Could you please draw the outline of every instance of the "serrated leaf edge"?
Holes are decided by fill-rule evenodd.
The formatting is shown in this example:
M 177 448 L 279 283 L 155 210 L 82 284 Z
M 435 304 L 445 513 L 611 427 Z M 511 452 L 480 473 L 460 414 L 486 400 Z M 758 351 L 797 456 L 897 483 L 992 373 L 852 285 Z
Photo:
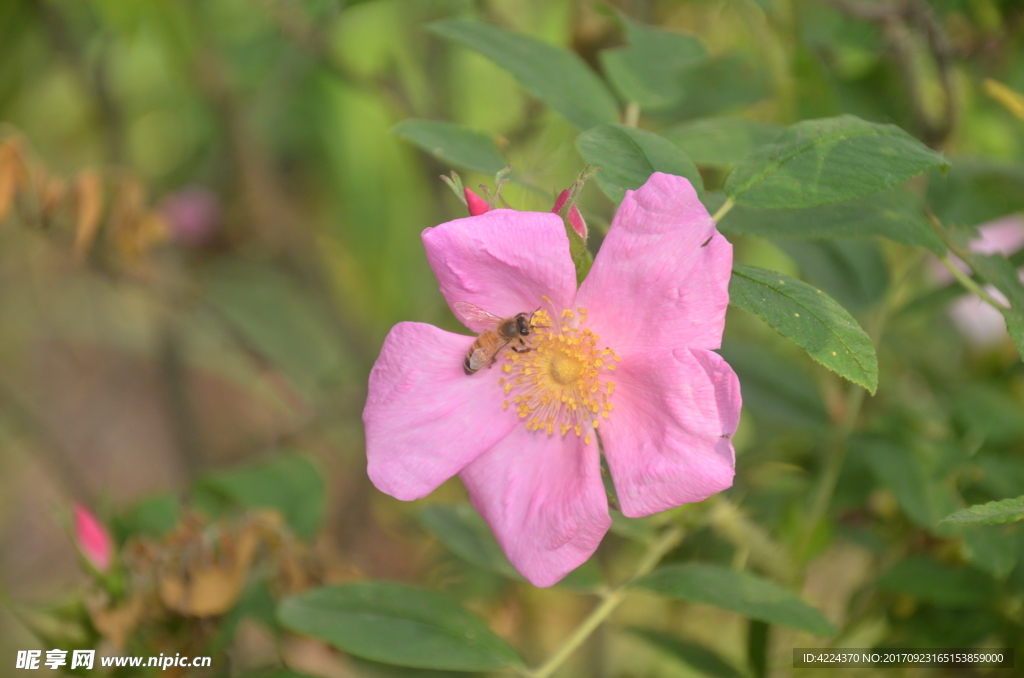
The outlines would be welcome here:
M 732 194 L 726 193 L 729 198 L 739 201 L 737 198 L 748 191 L 757 183 L 762 181 L 799 155 L 814 147 L 831 141 L 870 135 L 899 137 L 915 141 L 919 141 L 896 125 L 878 125 L 875 127 L 857 132 L 845 132 L 826 137 L 821 137 L 799 148 L 779 162 L 771 166 L 761 173 L 753 176 L 743 185 L 735 190 Z M 946 167 L 950 165 L 949 161 L 942 155 L 933 151 L 941 160 L 940 165 Z M 885 130 L 884 133 L 878 132 L 879 128 Z M 781 131 L 780 135 L 786 133 Z M 867 121 L 861 121 L 871 124 Z
M 856 364 L 864 371 L 866 375 L 870 376 L 870 371 L 865 368 L 857 358 L 857 355 L 838 334 L 833 331 L 830 324 L 821 319 L 813 310 L 790 296 L 777 289 L 743 274 L 739 266 L 734 268 L 732 273 L 761 286 L 765 287 L 775 293 L 788 299 L 801 308 L 805 309 L 812 317 L 824 326 L 829 333 L 833 335 L 840 344 L 853 358 Z M 877 389 L 877 357 L 874 351 L 874 344 L 856 321 L 845 310 L 842 306 L 835 302 L 837 306 L 847 313 L 849 319 L 854 327 L 862 332 L 872 346 L 872 355 L 876 357 L 874 364 L 875 380 L 874 384 L 870 385 L 847 375 L 842 374 L 832 367 L 826 364 L 809 352 L 806 353 L 818 363 L 839 375 L 865 388 L 874 396 Z M 730 299 L 730 303 L 763 319 L 771 327 L 781 334 L 783 334 L 776 325 L 756 312 L 736 304 Z M 790 278 L 793 282 L 815 288 L 802 281 Z M 787 336 L 793 343 L 800 343 Z M 819 289 L 818 292 L 824 295 Z
M 1024 505 L 1019 506 L 1020 514 L 1015 517 L 993 517 L 969 519 L 974 513 L 987 507 L 994 507 L 1001 504 L 1007 504 L 1024 499 L 1024 497 L 1015 497 L 975 505 L 959 510 L 940 520 L 939 523 L 970 525 L 993 525 L 1019 521 L 1024 519 Z

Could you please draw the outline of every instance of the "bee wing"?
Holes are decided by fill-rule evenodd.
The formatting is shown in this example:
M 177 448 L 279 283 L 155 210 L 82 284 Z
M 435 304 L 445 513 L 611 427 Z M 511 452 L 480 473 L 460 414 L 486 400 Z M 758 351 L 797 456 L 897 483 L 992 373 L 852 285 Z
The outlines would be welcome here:
M 507 340 L 502 340 L 496 339 L 493 342 L 475 349 L 469 356 L 468 362 L 470 370 L 476 371 L 490 363 L 501 349 L 509 343 Z
M 472 323 L 484 323 L 490 326 L 497 326 L 504 319 L 468 302 L 460 301 L 456 301 L 453 305 L 455 312 L 463 319 Z

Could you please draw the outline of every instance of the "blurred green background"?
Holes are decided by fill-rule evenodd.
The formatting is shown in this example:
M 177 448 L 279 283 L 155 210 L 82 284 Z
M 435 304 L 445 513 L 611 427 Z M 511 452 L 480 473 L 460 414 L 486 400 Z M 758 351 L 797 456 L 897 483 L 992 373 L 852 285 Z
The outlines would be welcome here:
M 296 455 L 317 471 L 302 491 L 325 493 L 306 518 L 315 581 L 398 580 L 446 590 L 479 613 L 535 663 L 552 653 L 592 602 L 575 592 L 534 590 L 457 559 L 416 518 L 423 504 L 402 504 L 375 491 L 366 479 L 361 418 L 367 374 L 391 325 L 409 319 L 460 331 L 439 294 L 418 236 L 424 228 L 464 215 L 464 208 L 438 177 L 452 168 L 393 134 L 393 126 L 410 117 L 449 121 L 488 132 L 516 173 L 502 194 L 517 209 L 546 211 L 585 165 L 573 144 L 577 131 L 493 63 L 424 30 L 431 20 L 464 15 L 573 49 L 599 71 L 602 52 L 628 42 L 618 15 L 700 38 L 711 61 L 689 73 L 682 100 L 644 110 L 637 120 L 690 152 L 710 190 L 720 187 L 729 166 L 785 124 L 844 113 L 897 124 L 951 157 L 951 175 L 912 181 L 908 192 L 943 216 L 973 227 L 1024 207 L 1024 122 L 983 84 L 987 77 L 1024 92 L 1024 3 L 992 0 L 941 0 L 883 20 L 864 15 L 862 3 L 797 0 L 450 0 L 0 0 L 0 142 L 8 148 L 0 163 L 0 590 L 19 608 L 40 610 L 81 599 L 88 585 L 69 535 L 73 502 L 89 506 L 125 540 L 148 510 L 173 525 L 177 505 L 216 515 L 226 503 L 300 506 L 232 493 L 231 472 Z M 959 293 L 932 272 L 925 254 L 883 240 L 773 240 L 733 233 L 738 261 L 793 274 L 825 289 L 857 317 L 879 346 L 880 391 L 846 422 L 854 391 L 751 316 L 731 310 L 723 353 L 741 376 L 746 410 L 738 435 L 736 488 L 695 510 L 691 535 L 669 560 L 697 559 L 751 568 L 798 589 L 838 627 L 845 645 L 1023 646 L 1024 541 L 1011 525 L 964 532 L 934 523 L 963 504 L 1024 494 L 1024 370 L 1011 342 L 998 331 L 977 341 L 959 331 L 944 306 Z M 727 675 L 686 661 L 623 631 L 632 624 L 682 634 L 746 668 L 752 630 L 740 616 L 703 606 L 638 597 L 569 664 L 564 675 L 617 676 Z M 258 625 L 225 636 L 233 674 L 282 662 L 317 676 L 397 675 L 294 638 L 268 651 L 275 630 Z M 770 636 L 767 669 L 742 668 L 737 675 L 789 675 L 789 649 L 827 641 L 783 630 Z M 40 646 L 26 626 L 0 607 L 0 675 L 13 675 L 14 650 Z M 613 579 L 638 552 L 623 530 L 608 537 L 597 558 Z M 581 201 L 597 247 L 615 208 L 591 183 Z M 760 122 L 716 135 L 690 123 L 722 116 Z M 831 472 L 840 473 L 833 497 L 807 525 L 812 498 Z M 464 501 L 458 481 L 448 483 L 425 503 Z M 266 497 L 292 473 L 276 469 L 264 481 Z M 494 180 L 460 167 L 467 187 Z M 981 675 L 924 670 L 906 675 Z

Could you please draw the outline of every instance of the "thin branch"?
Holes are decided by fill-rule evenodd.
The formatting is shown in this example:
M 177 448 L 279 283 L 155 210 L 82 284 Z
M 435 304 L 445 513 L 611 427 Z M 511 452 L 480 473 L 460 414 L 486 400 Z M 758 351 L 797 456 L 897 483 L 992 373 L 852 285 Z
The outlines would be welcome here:
M 570 637 L 550 659 L 538 668 L 523 674 L 532 678 L 546 678 L 561 666 L 610 615 L 625 598 L 628 592 L 627 585 L 651 572 L 666 554 L 678 545 L 685 533 L 680 526 L 671 526 L 656 541 L 652 543 L 628 580 L 621 585 L 605 594 L 602 601 L 576 629 Z
M 958 113 L 952 64 L 952 48 L 932 9 L 925 0 L 903 0 L 891 3 L 873 2 L 862 0 L 820 0 L 851 17 L 877 24 L 885 37 L 908 94 L 912 112 L 922 138 L 931 147 L 941 146 L 951 133 L 958 118 Z M 937 116 L 929 112 L 923 93 L 920 73 L 915 63 L 910 28 L 915 29 L 924 39 L 935 66 L 944 96 L 942 112 Z
M 229 155 L 235 170 L 242 199 L 251 222 L 267 244 L 280 253 L 293 270 L 322 300 L 328 312 L 327 316 L 347 349 L 362 364 L 370 364 L 374 358 L 367 339 L 349 319 L 351 315 L 334 292 L 312 235 L 282 186 L 273 166 L 269 151 L 252 128 L 245 104 L 236 92 L 224 62 L 216 51 L 209 47 L 200 50 L 190 67 L 201 91 L 219 117 L 228 141 Z
M 730 211 L 735 204 L 732 199 L 727 199 L 723 204 L 716 212 L 712 217 L 712 218 L 716 223 L 720 222 L 723 217 Z
M 107 159 L 114 164 L 121 162 L 124 155 L 124 146 L 122 137 L 123 117 L 110 89 L 107 62 L 107 40 L 103 38 L 102 46 L 96 56 L 94 66 L 90 69 L 84 45 L 75 37 L 54 3 L 36 0 L 35 6 L 47 36 L 57 52 L 77 75 L 91 95 L 98 109 L 98 116 L 107 152 Z
M 305 52 L 334 75 L 345 82 L 360 89 L 369 90 L 386 98 L 402 118 L 414 116 L 413 107 L 401 88 L 387 80 L 379 78 L 367 78 L 357 74 L 348 69 L 332 54 L 327 36 L 320 26 L 310 18 L 299 4 L 277 0 L 258 0 L 271 20 L 286 39 Z
M 1001 312 L 1007 310 L 1007 307 L 994 298 L 983 288 L 951 261 L 948 255 L 944 255 L 938 259 L 948 271 L 949 270 L 961 285 L 975 294 L 984 301 L 997 310 Z

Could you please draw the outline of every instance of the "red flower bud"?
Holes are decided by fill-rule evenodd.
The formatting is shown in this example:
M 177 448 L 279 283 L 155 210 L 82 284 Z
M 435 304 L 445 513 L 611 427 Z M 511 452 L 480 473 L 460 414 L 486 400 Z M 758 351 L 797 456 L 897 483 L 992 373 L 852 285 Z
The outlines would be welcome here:
M 564 189 L 559 195 L 551 211 L 554 213 L 559 213 L 566 201 L 569 197 L 570 193 L 570 189 Z
M 576 205 L 574 203 L 570 208 L 567 217 L 569 223 L 580 237 L 585 240 L 587 239 L 587 228 L 584 220 Z M 559 195 L 551 211 L 554 213 L 560 213 L 569 197 L 571 193 L 570 189 L 565 189 Z
M 470 215 L 471 216 L 478 216 L 490 211 L 491 207 L 484 199 L 480 197 L 470 189 L 467 187 L 463 189 Z
M 84 557 L 100 572 L 106 572 L 110 567 L 112 559 L 112 540 L 104 525 L 87 509 L 80 505 L 75 505 L 75 533 L 79 548 Z
M 568 217 L 569 223 L 581 238 L 585 241 L 587 238 L 587 227 L 583 218 L 576 205 L 573 205 L 570 209 Z

